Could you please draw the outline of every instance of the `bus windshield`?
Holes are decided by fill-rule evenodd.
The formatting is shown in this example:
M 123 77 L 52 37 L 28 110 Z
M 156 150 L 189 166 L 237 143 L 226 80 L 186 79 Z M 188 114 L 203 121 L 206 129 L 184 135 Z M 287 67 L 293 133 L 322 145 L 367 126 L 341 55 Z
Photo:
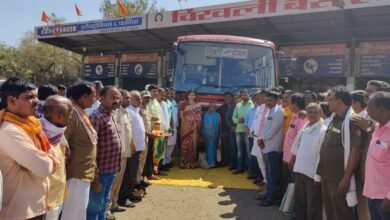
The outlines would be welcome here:
M 179 91 L 187 91 L 194 88 L 197 92 L 213 94 L 221 94 L 227 91 L 233 92 L 238 91 L 243 88 L 252 89 L 261 89 L 275 86 L 275 63 L 273 57 L 273 52 L 272 48 L 262 46 L 234 43 L 212 42 L 183 42 L 178 45 L 177 52 L 176 66 L 174 73 L 174 87 Z

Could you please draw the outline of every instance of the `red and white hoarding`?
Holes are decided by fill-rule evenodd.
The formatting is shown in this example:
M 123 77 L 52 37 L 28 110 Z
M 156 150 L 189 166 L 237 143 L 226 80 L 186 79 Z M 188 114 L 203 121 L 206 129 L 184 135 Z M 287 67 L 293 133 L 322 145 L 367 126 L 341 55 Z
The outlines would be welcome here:
M 253 0 L 236 3 L 212 6 L 172 11 L 161 13 L 154 13 L 148 14 L 148 29 L 155 28 L 161 28 L 195 24 L 219 22 L 246 19 L 278 16 L 298 14 L 318 12 L 332 11 L 348 9 L 379 6 L 390 5 L 390 0 Z

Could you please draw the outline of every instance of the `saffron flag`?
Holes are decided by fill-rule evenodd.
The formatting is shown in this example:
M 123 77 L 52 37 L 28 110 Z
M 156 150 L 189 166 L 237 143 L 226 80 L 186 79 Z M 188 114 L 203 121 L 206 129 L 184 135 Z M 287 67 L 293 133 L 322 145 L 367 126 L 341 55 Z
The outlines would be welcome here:
M 42 22 L 46 22 L 48 25 L 50 18 L 45 12 L 44 10 L 42 13 L 41 20 Z
M 127 12 L 126 8 L 124 6 L 121 1 L 122 0 L 117 0 L 117 3 L 119 8 L 121 12 L 122 17 L 123 16 L 126 16 Z
M 82 16 L 82 12 L 81 11 L 78 7 L 76 3 L 75 5 L 75 9 L 78 16 Z

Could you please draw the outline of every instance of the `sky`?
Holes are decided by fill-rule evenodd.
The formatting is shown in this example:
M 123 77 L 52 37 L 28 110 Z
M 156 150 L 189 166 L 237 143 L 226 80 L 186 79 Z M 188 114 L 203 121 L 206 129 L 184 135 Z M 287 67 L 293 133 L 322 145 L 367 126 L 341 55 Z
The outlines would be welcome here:
M 35 26 L 45 25 L 41 20 L 42 11 L 45 11 L 49 16 L 52 12 L 58 17 L 64 17 L 66 22 L 73 22 L 93 20 L 101 19 L 103 14 L 98 11 L 102 0 L 0 0 L 0 25 L 1 29 L 0 34 L 0 42 L 12 46 L 18 46 L 21 38 L 27 31 L 33 31 Z M 176 0 L 157 0 L 157 4 L 158 8 L 163 7 L 169 11 L 174 10 L 187 8 L 199 7 L 212 5 L 229 3 L 242 1 L 244 0 L 181 0 L 180 3 Z M 75 10 L 75 2 L 83 13 L 83 17 L 77 17 Z M 111 2 L 116 2 L 116 0 L 111 0 Z

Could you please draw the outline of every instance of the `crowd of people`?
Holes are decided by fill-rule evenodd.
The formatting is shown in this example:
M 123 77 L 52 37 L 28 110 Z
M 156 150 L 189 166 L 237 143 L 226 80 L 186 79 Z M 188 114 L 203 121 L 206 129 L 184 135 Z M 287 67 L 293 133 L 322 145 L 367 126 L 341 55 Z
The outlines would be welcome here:
M 225 93 L 225 104 L 218 108 L 222 119 L 221 139 L 222 161 L 227 161 L 234 175 L 248 171 L 248 179 L 254 179 L 254 183 L 267 186 L 256 196 L 260 206 L 280 205 L 282 197 L 294 195 L 295 208 L 291 213 L 293 219 L 304 220 L 324 219 L 333 220 L 358 219 L 370 219 L 379 220 L 390 219 L 390 151 L 389 147 L 390 105 L 390 85 L 382 81 L 370 80 L 364 90 L 348 91 L 343 87 L 336 87 L 326 92 L 317 94 L 311 91 L 296 92 L 277 87 L 255 92 L 250 99 L 247 89 L 235 94 Z M 292 193 L 287 191 L 291 183 L 293 183 Z
M 390 106 L 390 84 L 380 81 L 368 81 L 365 91 L 348 91 L 341 87 L 318 94 L 311 91 L 296 92 L 277 87 L 258 91 L 252 94 L 245 89 L 238 93 L 224 93 L 224 104 L 212 103 L 204 107 L 197 100 L 196 90 L 188 91 L 184 101 L 177 100 L 175 89 L 148 85 L 144 91 L 129 91 L 112 86 L 105 86 L 99 81 L 92 82 L 79 81 L 68 88 L 64 86 L 43 85 L 38 88 L 31 83 L 19 78 L 10 78 L 1 86 L 0 139 L 0 169 L 4 181 L 0 219 L 37 219 L 60 220 L 87 219 L 92 220 L 115 219 L 114 212 L 122 212 L 142 201 L 151 180 L 157 180 L 173 167 L 175 152 L 179 152 L 178 166 L 183 169 L 208 168 L 226 165 L 233 175 L 248 172 L 247 178 L 262 187 L 256 198 L 261 206 L 272 206 L 279 203 L 290 183 L 294 183 L 295 199 L 295 209 L 293 215 L 298 220 L 326 219 L 330 220 L 361 219 L 390 219 Z

